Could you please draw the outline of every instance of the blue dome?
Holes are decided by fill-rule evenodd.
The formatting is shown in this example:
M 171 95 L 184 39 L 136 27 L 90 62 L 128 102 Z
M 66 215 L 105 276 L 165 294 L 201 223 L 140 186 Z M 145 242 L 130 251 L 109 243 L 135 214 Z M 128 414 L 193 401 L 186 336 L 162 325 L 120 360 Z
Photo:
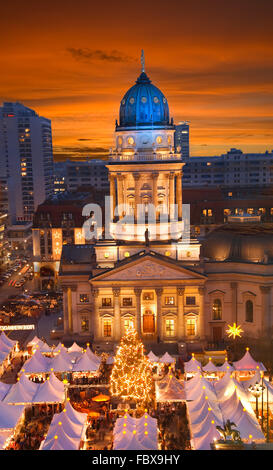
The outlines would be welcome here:
M 135 85 L 130 88 L 124 96 L 121 102 L 120 108 L 119 119 L 120 120 L 118 128 L 136 128 L 143 127 L 146 129 L 150 127 L 168 127 L 171 125 L 169 121 L 169 109 L 167 100 L 161 91 L 155 86 L 151 82 L 145 72 L 142 72 L 138 78 Z

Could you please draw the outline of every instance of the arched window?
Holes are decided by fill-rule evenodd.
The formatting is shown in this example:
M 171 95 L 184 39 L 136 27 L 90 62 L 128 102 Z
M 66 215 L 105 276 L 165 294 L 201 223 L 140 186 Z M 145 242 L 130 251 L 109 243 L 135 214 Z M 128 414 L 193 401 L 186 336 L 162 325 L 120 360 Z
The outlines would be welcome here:
M 213 305 L 213 309 L 212 307 L 213 313 L 213 320 L 221 320 L 222 318 L 222 303 L 220 299 L 218 298 L 214 300 Z
M 248 322 L 253 322 L 253 302 L 251 300 L 247 300 L 245 306 L 245 321 Z

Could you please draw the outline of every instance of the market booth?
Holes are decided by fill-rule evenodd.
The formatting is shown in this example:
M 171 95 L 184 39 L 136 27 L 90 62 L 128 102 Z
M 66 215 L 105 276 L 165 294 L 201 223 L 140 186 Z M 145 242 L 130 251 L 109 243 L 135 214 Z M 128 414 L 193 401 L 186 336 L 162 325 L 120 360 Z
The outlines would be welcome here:
M 10 443 L 11 439 L 15 438 L 20 430 L 25 418 L 25 408 L 23 405 L 15 406 L 10 405 L 2 402 L 0 402 L 0 450 L 4 450 Z
M 255 372 L 260 371 L 264 372 L 266 369 L 263 364 L 254 360 L 249 351 L 249 348 L 246 348 L 246 352 L 244 356 L 238 361 L 233 362 L 233 366 L 235 370 L 235 374 L 237 379 L 240 380 L 246 380 L 250 378 L 254 375 Z
M 157 420 L 146 413 L 140 418 L 134 418 L 127 414 L 125 414 L 122 418 L 118 418 L 115 424 L 113 432 L 114 436 L 113 450 L 158 450 L 158 433 Z

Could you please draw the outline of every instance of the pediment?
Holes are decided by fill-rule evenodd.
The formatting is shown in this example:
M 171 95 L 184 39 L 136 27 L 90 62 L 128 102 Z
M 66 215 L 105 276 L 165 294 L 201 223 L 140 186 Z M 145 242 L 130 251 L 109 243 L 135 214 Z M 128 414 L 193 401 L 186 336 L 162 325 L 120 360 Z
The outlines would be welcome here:
M 148 256 L 143 259 L 139 259 L 114 268 L 106 273 L 102 273 L 92 280 L 115 281 L 124 280 L 128 281 L 143 280 L 181 280 L 200 279 L 204 279 L 204 276 L 189 269 L 179 265 L 174 262 L 163 261 L 155 256 Z

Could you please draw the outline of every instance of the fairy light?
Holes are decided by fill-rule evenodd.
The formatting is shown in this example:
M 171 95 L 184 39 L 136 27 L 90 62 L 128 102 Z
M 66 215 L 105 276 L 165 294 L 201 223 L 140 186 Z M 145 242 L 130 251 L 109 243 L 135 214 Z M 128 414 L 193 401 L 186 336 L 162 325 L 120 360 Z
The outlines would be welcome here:
M 151 371 L 149 361 L 144 352 L 144 346 L 139 338 L 135 329 L 132 326 L 127 329 L 125 334 L 122 338 L 116 353 L 113 367 L 110 379 L 110 393 L 114 396 L 126 399 L 132 399 L 140 402 L 149 403 L 152 399 L 152 387 L 153 387 Z

